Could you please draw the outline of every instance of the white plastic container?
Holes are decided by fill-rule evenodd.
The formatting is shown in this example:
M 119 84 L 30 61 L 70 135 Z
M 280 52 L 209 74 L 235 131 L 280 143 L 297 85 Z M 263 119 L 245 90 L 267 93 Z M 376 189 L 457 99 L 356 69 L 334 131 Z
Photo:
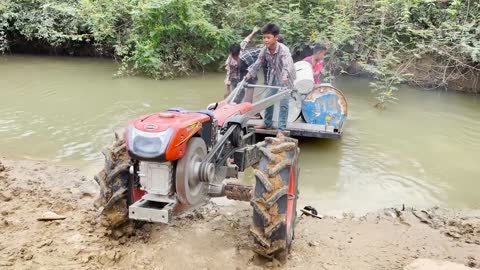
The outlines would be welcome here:
M 293 64 L 295 65 L 296 75 L 296 79 L 294 82 L 294 87 L 302 94 L 307 94 L 312 90 L 314 86 L 314 82 L 312 65 L 309 63 L 305 61 L 300 61 Z

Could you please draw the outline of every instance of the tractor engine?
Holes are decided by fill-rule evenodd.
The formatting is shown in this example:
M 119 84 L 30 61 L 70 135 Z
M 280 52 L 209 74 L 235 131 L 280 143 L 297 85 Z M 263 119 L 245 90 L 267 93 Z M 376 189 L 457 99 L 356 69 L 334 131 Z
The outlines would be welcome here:
M 217 135 L 217 122 L 208 112 L 189 112 L 177 110 L 172 110 L 165 112 L 147 115 L 133 121 L 128 126 L 124 135 L 128 153 L 133 162 L 130 171 L 132 181 L 130 189 L 133 189 L 129 214 L 130 218 L 168 223 L 173 207 L 179 207 L 178 202 L 185 206 L 196 204 L 200 199 L 205 198 L 205 191 L 208 187 L 208 180 L 213 177 L 214 171 L 213 165 L 207 166 L 201 166 L 201 159 L 197 158 L 185 157 L 188 142 L 193 139 L 205 147 L 205 154 L 215 144 Z M 189 160 L 183 161 L 192 173 L 187 183 L 176 183 L 177 174 L 174 169 L 182 158 Z M 191 185 L 198 189 L 198 196 L 181 196 L 177 196 L 178 185 L 185 187 Z M 148 211 L 155 208 L 161 208 L 163 211 Z
M 211 148 L 216 141 L 217 129 L 217 125 L 213 117 L 206 112 L 187 112 L 175 110 L 153 114 L 137 119 L 130 123 L 125 132 L 126 143 L 129 155 L 134 159 L 145 161 L 150 161 L 161 162 L 178 160 L 184 155 L 186 147 L 186 143 L 192 136 L 200 136 L 205 142 L 207 148 Z

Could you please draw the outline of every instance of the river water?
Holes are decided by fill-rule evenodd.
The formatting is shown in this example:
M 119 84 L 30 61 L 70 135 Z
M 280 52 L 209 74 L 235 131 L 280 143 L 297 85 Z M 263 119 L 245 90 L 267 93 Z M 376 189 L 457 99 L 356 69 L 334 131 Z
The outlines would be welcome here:
M 384 112 L 373 108 L 374 100 L 366 80 L 341 78 L 334 85 L 343 91 L 348 99 L 349 113 L 342 140 L 301 140 L 300 202 L 302 206 L 309 204 L 326 214 L 338 214 L 342 212 L 364 213 L 386 207 L 405 205 L 419 208 L 437 205 L 455 207 L 480 207 L 480 97 L 442 91 L 430 92 L 401 87 L 398 104 L 391 105 Z M 103 158 L 100 149 L 111 142 L 114 130 L 121 130 L 130 120 L 143 114 L 180 106 L 189 109 L 203 109 L 209 103 L 219 100 L 223 95 L 223 74 L 203 74 L 184 79 L 159 81 L 138 77 L 113 79 L 116 67 L 113 61 L 83 58 L 20 56 L 0 57 L 0 156 L 10 158 L 47 159 L 79 167 L 91 176 L 102 166 Z

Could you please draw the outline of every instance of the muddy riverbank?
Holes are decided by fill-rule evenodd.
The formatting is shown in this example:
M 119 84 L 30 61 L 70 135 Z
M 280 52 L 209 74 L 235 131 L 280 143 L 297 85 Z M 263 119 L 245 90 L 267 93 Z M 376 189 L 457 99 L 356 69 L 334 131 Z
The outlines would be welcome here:
M 93 204 L 97 188 L 91 176 L 82 174 L 78 169 L 46 161 L 14 160 L 2 159 L 0 167 L 0 259 L 0 269 L 266 269 L 270 268 L 287 269 L 401 269 L 417 258 L 428 258 L 452 261 L 480 269 L 480 210 L 451 210 L 436 208 L 426 210 L 400 209 L 385 209 L 359 217 L 346 215 L 342 218 L 326 217 L 321 220 L 303 216 L 299 218 L 296 230 L 296 238 L 287 264 L 282 265 L 257 257 L 251 250 L 251 240 L 248 236 L 251 214 L 250 206 L 245 203 L 236 203 L 226 206 L 211 204 L 175 220 L 171 225 L 147 224 L 135 231 L 134 236 L 120 236 L 115 239 L 98 222 Z M 36 220 L 48 211 L 64 216 L 63 220 L 45 222 Z

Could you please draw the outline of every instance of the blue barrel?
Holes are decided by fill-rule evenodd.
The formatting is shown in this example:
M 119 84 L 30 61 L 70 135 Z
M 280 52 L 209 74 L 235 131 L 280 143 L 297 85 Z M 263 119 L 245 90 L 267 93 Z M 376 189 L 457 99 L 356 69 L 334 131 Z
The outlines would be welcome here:
M 334 87 L 330 84 L 319 84 L 312 91 L 307 94 L 302 104 L 302 113 L 303 117 L 307 123 L 319 125 L 324 125 L 326 130 L 330 130 L 336 132 L 342 132 L 344 122 L 347 116 L 348 111 L 346 98 L 342 92 Z

